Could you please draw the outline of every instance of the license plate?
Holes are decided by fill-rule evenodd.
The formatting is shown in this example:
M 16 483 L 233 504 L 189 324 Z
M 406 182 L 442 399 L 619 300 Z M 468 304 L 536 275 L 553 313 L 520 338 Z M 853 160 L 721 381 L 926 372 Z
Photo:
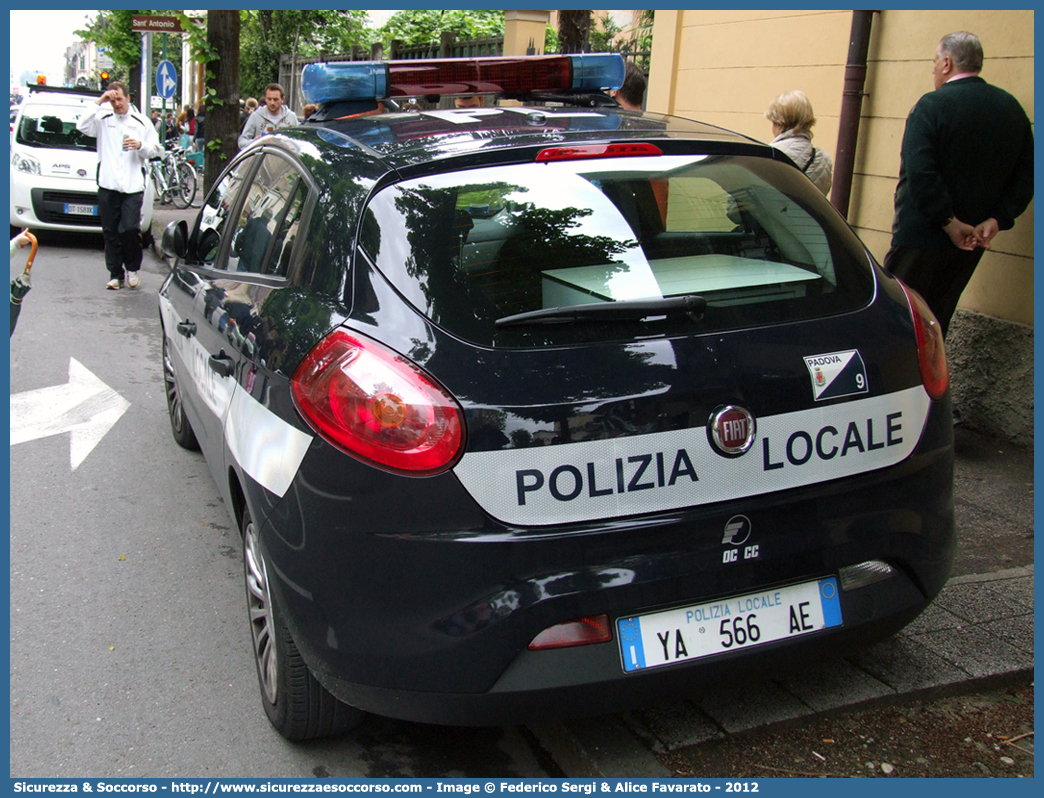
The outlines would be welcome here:
M 631 672 L 735 651 L 842 625 L 842 619 L 836 578 L 830 577 L 822 580 L 746 594 L 686 607 L 640 616 L 617 619 L 618 634 L 624 671 Z
M 89 205 L 70 204 L 66 203 L 64 206 L 64 212 L 68 215 L 86 215 L 97 216 L 97 206 Z

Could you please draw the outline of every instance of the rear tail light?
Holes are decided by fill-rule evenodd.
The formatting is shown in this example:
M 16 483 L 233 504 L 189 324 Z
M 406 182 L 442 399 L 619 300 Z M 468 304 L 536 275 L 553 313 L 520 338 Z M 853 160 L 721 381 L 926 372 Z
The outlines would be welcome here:
M 908 300 L 914 324 L 917 347 L 918 362 L 923 384 L 926 391 L 932 399 L 939 400 L 945 395 L 949 385 L 949 375 L 945 352 L 943 335 L 941 326 L 927 304 L 917 292 L 900 282 Z
M 536 162 L 549 162 L 590 158 L 644 156 L 658 156 L 663 154 L 659 148 L 652 144 L 640 143 L 625 143 L 567 146 L 562 146 L 544 149 L 539 152 L 536 158 Z
M 325 439 L 349 455 L 384 468 L 413 475 L 432 475 L 446 470 L 454 464 L 464 446 L 464 420 L 460 407 L 447 391 L 403 357 L 367 338 L 338 330 L 328 336 L 308 354 L 294 374 L 292 388 L 294 399 L 305 420 Z
M 583 617 L 557 624 L 546 629 L 534 638 L 527 648 L 531 650 L 543 650 L 570 647 L 611 641 L 612 637 L 610 629 L 608 616 L 604 615 L 590 617 Z

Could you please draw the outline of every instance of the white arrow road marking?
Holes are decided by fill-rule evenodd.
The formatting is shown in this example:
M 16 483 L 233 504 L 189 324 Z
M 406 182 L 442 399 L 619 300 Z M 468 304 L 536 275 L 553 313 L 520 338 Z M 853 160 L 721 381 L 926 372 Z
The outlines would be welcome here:
M 10 411 L 10 439 L 12 445 L 60 434 L 70 432 L 70 463 L 72 470 L 76 469 L 129 407 L 130 403 L 76 360 L 70 357 L 69 368 L 69 381 L 65 384 L 25 392 L 11 396 Z

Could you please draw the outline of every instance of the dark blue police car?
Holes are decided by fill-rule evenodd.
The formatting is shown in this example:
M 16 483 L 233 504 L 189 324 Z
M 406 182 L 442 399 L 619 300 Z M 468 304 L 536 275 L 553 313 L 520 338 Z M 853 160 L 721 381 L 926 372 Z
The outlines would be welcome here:
M 312 65 L 304 77 L 305 92 L 321 109 L 307 124 L 260 140 L 239 154 L 213 187 L 193 227 L 173 225 L 164 236 L 182 259 L 160 291 L 164 369 L 173 435 L 181 446 L 201 448 L 243 537 L 247 600 L 263 706 L 276 729 L 292 740 L 347 730 L 367 712 L 433 723 L 482 724 L 610 711 L 657 701 L 892 633 L 917 615 L 944 586 L 953 557 L 952 428 L 947 366 L 938 324 L 920 298 L 883 272 L 839 214 L 785 156 L 754 140 L 683 119 L 620 110 L 602 91 L 623 81 L 619 56 L 585 56 Z M 483 95 L 484 105 L 455 109 L 452 95 Z

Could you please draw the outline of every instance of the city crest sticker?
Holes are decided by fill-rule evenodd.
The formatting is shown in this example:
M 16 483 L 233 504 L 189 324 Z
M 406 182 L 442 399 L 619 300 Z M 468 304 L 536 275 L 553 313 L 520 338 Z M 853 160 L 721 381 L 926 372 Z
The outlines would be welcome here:
M 853 395 L 868 393 L 869 389 L 864 362 L 858 350 L 853 350 L 803 357 L 810 374 L 815 402 Z

